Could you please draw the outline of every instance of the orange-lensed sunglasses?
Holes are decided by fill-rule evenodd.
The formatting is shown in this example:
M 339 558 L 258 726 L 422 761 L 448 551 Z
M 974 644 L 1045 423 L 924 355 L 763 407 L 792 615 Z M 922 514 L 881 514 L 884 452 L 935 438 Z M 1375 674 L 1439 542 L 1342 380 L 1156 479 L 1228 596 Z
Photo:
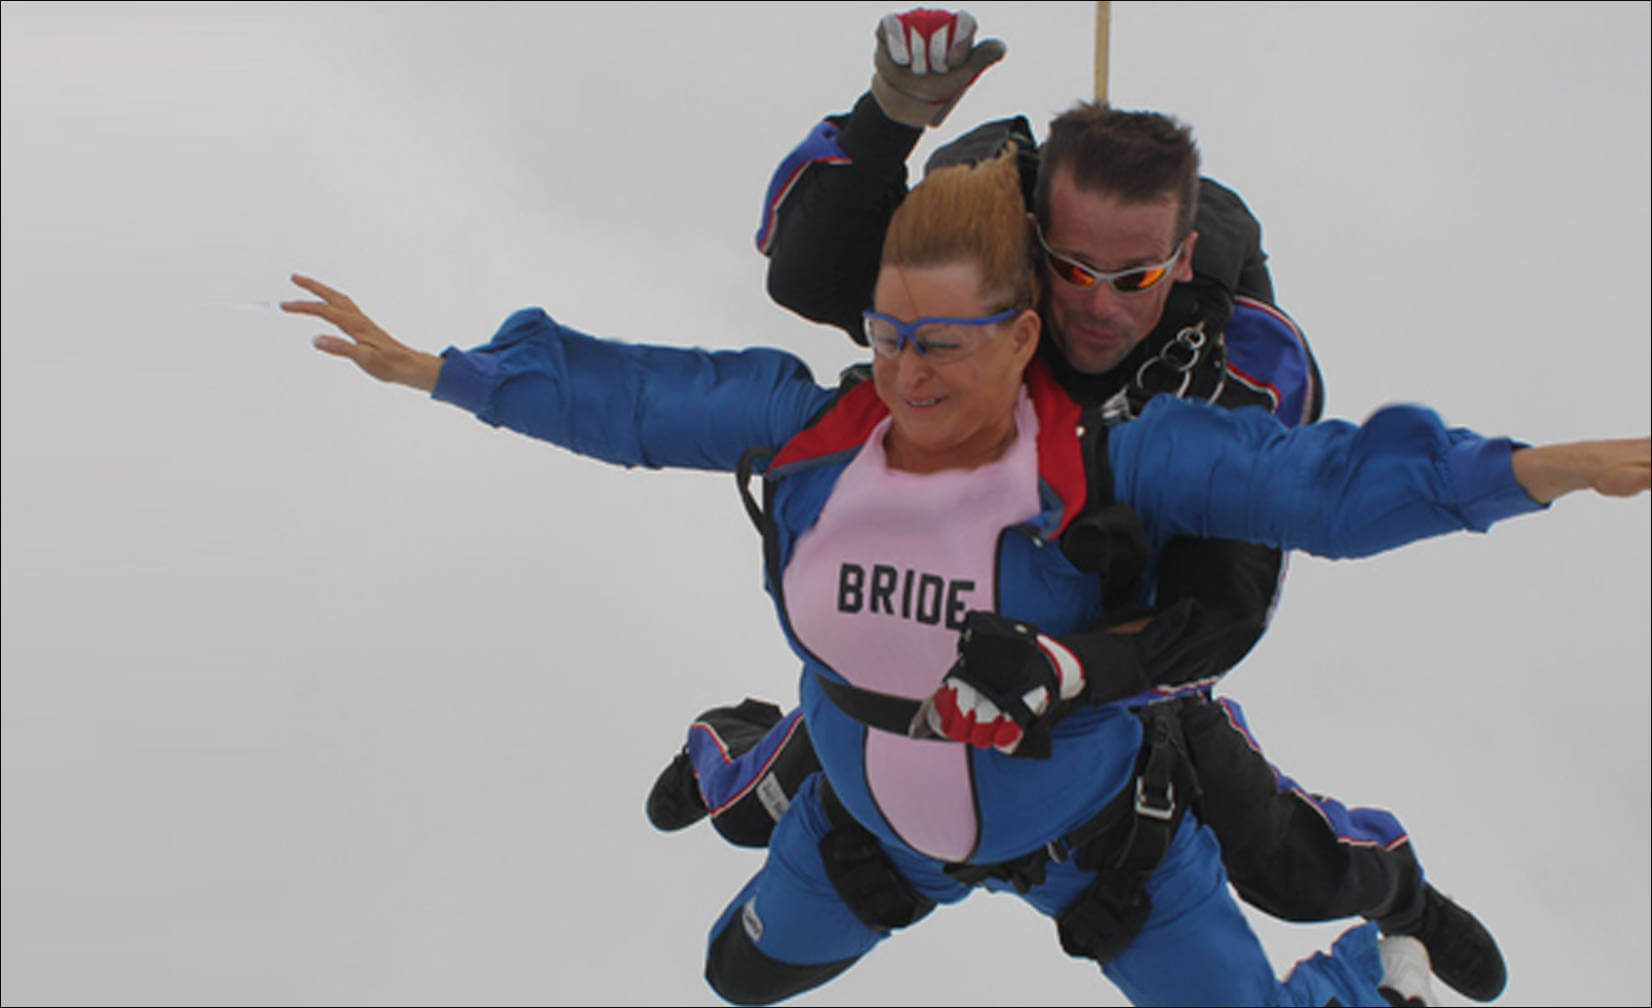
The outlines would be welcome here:
M 1052 250 L 1044 238 L 1041 227 L 1035 223 L 1035 232 L 1050 269 L 1059 278 L 1068 284 L 1083 290 L 1090 290 L 1101 282 L 1107 282 L 1119 293 L 1138 293 L 1150 289 L 1166 277 L 1179 259 L 1186 241 L 1186 237 L 1179 241 L 1170 257 L 1161 263 L 1116 271 L 1103 271 L 1095 269 Z

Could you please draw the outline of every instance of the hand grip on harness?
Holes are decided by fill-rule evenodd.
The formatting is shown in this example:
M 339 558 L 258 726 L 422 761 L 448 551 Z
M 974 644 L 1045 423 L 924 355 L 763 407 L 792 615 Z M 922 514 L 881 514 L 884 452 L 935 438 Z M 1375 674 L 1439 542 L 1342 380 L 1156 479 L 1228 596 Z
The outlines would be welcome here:
M 1049 728 L 1055 713 L 1082 692 L 1086 680 L 1080 663 L 1071 651 L 1026 623 L 978 611 L 969 613 L 959 640 L 959 656 L 926 708 L 927 727 L 941 737 L 981 747 L 993 747 L 1009 755 L 1048 758 L 1051 746 Z

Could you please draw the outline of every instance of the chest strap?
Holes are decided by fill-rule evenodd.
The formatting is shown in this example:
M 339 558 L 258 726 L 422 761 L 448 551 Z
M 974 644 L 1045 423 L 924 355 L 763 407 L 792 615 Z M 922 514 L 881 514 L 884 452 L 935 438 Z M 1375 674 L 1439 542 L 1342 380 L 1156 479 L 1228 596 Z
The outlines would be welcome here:
M 815 678 L 827 696 L 845 714 L 859 723 L 905 737 L 921 706 L 920 701 L 864 689 L 847 683 L 837 681 L 817 673 Z

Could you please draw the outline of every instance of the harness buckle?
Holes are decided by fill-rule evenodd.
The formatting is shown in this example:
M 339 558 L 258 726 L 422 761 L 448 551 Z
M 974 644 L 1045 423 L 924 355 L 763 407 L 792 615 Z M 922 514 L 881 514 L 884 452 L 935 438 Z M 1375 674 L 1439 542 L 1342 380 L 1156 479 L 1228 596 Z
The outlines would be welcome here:
M 1153 796 L 1163 804 L 1150 803 L 1146 788 L 1146 780 L 1138 775 L 1136 782 L 1134 810 L 1137 815 L 1160 821 L 1168 821 L 1173 818 L 1175 811 L 1175 791 L 1173 782 L 1166 782 L 1162 796 Z

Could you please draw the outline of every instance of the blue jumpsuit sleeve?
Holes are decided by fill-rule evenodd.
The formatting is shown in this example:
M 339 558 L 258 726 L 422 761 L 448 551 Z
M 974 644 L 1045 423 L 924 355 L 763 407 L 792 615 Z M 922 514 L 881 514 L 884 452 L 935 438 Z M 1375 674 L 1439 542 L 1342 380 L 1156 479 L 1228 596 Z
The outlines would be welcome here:
M 1513 446 L 1507 439 L 1487 439 L 1465 429 L 1447 429 L 1432 411 L 1414 406 L 1388 407 L 1358 426 L 1333 419 L 1289 430 L 1260 407 L 1229 411 L 1159 396 L 1148 405 L 1139 419 L 1111 430 L 1108 446 L 1119 498 L 1132 506 L 1141 517 L 1155 546 L 1176 535 L 1242 539 L 1334 558 L 1367 556 L 1421 539 L 1461 530 L 1485 531 L 1495 521 L 1541 509 L 1514 479 L 1509 457 Z
M 672 467 L 733 471 L 748 447 L 778 447 L 803 428 L 833 393 L 815 384 L 805 363 L 779 350 L 708 351 L 699 349 L 627 344 L 597 339 L 559 324 L 535 307 L 513 313 L 487 344 L 467 352 L 448 347 L 433 398 L 473 412 L 480 420 L 559 445 L 580 454 L 625 466 Z
M 850 159 L 838 144 L 838 124 L 828 119 L 816 125 L 804 139 L 786 155 L 772 177 L 765 193 L 762 215 L 755 240 L 759 252 L 766 256 L 770 255 L 781 207 L 805 173 L 816 165 L 849 163 Z
M 1266 393 L 1274 403 L 1274 413 L 1289 427 L 1317 420 L 1323 393 L 1319 388 L 1317 370 L 1305 337 L 1290 317 L 1272 305 L 1246 297 L 1237 297 L 1235 301 L 1235 310 L 1224 332 L 1230 372 L 1249 385 Z

